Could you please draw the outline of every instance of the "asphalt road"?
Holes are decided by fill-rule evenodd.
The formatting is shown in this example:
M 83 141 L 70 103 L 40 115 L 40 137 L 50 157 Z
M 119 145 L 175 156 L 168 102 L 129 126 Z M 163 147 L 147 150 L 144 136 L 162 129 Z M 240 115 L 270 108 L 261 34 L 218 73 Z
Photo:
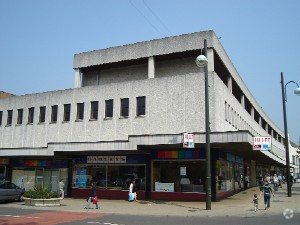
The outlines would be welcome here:
M 57 224 L 65 225 L 110 225 L 183 225 L 194 225 L 198 224 L 205 225 L 213 225 L 217 224 L 228 225 L 236 224 L 251 225 L 255 224 L 272 225 L 300 224 L 300 215 L 293 215 L 287 214 L 286 217 L 282 214 L 278 215 L 270 215 L 266 214 L 262 215 L 244 216 L 212 216 L 206 217 L 188 216 L 190 217 L 182 216 L 156 216 L 134 215 L 123 215 L 111 214 L 95 213 L 83 212 L 85 213 L 43 210 L 23 209 L 18 209 L 2 207 L 0 214 L 0 225 L 59 225 Z

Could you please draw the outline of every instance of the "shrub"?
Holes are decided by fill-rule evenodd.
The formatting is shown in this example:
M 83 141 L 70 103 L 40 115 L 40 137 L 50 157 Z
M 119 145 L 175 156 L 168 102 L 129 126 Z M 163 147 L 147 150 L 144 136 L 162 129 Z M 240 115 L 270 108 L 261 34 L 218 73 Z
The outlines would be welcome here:
M 59 194 L 55 192 L 52 192 L 46 189 L 39 186 L 35 186 L 36 187 L 32 187 L 34 188 L 30 190 L 25 192 L 24 195 L 24 197 L 28 198 L 37 199 L 43 199 L 58 198 L 59 196 Z

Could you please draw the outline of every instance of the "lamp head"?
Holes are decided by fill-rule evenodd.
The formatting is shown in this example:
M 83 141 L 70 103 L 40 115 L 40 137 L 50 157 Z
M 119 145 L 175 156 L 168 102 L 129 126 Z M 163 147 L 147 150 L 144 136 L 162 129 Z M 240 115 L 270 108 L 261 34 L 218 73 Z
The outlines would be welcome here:
M 208 62 L 207 58 L 205 58 L 207 57 L 203 55 L 199 55 L 196 59 L 195 61 L 197 66 L 200 67 L 201 67 L 205 66 Z
M 300 95 L 300 88 L 298 88 L 300 87 L 296 88 L 294 92 L 296 95 Z

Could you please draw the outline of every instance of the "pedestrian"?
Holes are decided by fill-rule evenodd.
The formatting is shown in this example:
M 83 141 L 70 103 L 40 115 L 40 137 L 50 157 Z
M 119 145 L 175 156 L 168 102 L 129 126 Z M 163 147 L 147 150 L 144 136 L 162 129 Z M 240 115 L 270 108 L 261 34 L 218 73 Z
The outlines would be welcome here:
M 279 183 L 278 185 L 279 181 L 279 178 L 278 180 L 277 174 L 274 174 L 273 178 L 274 190 L 276 192 L 278 191 Z
M 90 195 L 88 199 L 87 198 L 87 202 L 86 205 L 84 209 L 88 209 L 90 208 L 90 204 L 92 201 L 95 205 L 96 203 L 96 209 L 98 209 L 99 208 L 98 203 L 98 201 L 93 201 L 93 198 L 97 198 L 98 200 L 96 190 L 96 184 L 94 183 L 92 183 L 91 188 Z
M 129 190 L 129 201 L 130 201 L 132 200 L 137 201 L 136 185 L 136 184 L 135 180 L 134 180 L 130 183 Z M 133 200 L 132 198 L 131 196 L 133 196 Z
M 264 198 L 265 210 L 267 210 L 271 207 L 270 206 L 271 195 L 272 193 L 274 198 L 274 193 L 271 187 L 269 182 L 267 181 L 269 180 L 265 180 L 265 184 L 263 185 L 261 189 L 261 193 L 260 195 L 264 194 Z
M 257 195 L 258 194 L 254 194 L 253 201 L 252 201 L 254 205 L 254 211 L 256 212 L 258 209 L 258 203 L 259 199 Z
M 281 189 L 282 187 L 282 185 L 283 179 L 281 174 L 279 174 L 278 179 L 278 185 Z
M 59 193 L 62 199 L 64 199 L 64 184 L 63 179 L 60 179 L 59 186 Z
M 249 176 L 247 174 L 245 177 L 245 189 L 249 188 L 248 187 L 249 181 Z

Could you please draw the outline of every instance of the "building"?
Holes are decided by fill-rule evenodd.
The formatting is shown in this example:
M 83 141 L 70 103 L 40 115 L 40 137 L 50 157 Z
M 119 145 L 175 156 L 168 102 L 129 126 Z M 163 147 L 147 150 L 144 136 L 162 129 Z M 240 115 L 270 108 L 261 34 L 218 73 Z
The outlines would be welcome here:
M 60 177 L 66 181 L 67 195 L 77 197 L 84 197 L 89 193 L 86 189 L 94 181 L 101 190 L 100 197 L 119 199 L 128 197 L 128 187 L 130 180 L 136 179 L 139 191 L 138 195 L 141 200 L 147 198 L 165 200 L 205 200 L 205 124 L 204 69 L 196 66 L 195 59 L 202 52 L 205 38 L 208 46 L 209 95 L 210 113 L 212 180 L 212 199 L 219 199 L 240 191 L 246 186 L 256 186 L 258 174 L 283 173 L 285 161 L 284 134 L 272 121 L 261 108 L 245 85 L 213 31 L 205 31 L 132 44 L 77 54 L 74 57 L 75 85 L 72 89 L 11 97 L 0 100 L 0 156 L 10 159 L 11 180 L 28 189 L 36 185 L 41 185 L 55 191 Z M 253 137 L 272 137 L 272 151 L 253 151 Z M 188 132 L 193 136 L 194 148 L 183 148 L 183 134 Z M 246 185 L 245 177 L 250 180 Z

